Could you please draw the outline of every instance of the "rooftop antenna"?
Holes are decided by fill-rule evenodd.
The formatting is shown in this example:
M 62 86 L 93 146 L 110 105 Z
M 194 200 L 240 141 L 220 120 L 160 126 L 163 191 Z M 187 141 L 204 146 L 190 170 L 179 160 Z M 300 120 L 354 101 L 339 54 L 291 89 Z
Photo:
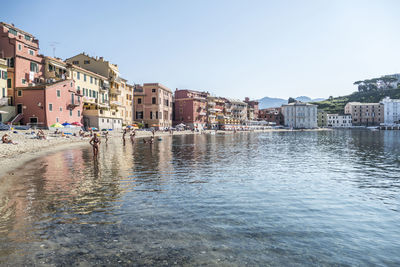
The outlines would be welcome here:
M 54 42 L 50 42 L 49 45 L 51 48 L 52 46 L 53 54 L 53 58 L 55 58 L 55 54 L 57 45 L 61 44 L 60 43 L 56 41 L 52 41 Z

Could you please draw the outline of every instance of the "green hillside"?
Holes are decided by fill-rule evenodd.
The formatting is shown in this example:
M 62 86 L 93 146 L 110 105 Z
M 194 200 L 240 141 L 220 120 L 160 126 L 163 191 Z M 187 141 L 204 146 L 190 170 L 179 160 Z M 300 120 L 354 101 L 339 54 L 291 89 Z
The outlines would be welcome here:
M 387 90 L 382 90 L 363 92 L 355 92 L 349 95 L 340 97 L 332 98 L 322 101 L 311 103 L 318 105 L 318 109 L 322 109 L 330 113 L 344 113 L 344 106 L 349 102 L 373 103 L 377 103 L 381 101 L 384 97 L 388 96 L 393 99 L 400 99 L 400 89 L 389 89 Z

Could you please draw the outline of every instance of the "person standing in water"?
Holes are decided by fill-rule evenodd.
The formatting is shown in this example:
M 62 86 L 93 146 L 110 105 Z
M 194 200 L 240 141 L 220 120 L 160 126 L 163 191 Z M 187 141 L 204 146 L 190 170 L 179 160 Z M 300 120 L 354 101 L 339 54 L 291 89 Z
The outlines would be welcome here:
M 130 135 L 130 139 L 132 143 L 133 144 L 135 140 L 135 133 L 136 135 L 135 130 L 133 130 Z
M 93 149 L 93 154 L 96 159 L 98 155 L 99 146 L 101 142 L 97 135 L 98 134 L 94 134 L 94 135 L 90 141 L 89 143 L 92 145 Z

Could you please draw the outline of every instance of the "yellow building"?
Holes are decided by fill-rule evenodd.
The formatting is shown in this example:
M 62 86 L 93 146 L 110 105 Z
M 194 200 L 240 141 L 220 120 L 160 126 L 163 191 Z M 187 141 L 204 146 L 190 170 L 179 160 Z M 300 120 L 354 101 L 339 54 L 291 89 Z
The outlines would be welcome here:
M 11 106 L 9 106 L 10 102 L 8 96 L 8 87 L 12 88 L 11 87 L 11 79 L 8 79 L 7 62 L 5 59 L 0 59 L 0 122 L 7 122 L 12 119 L 15 114 L 15 107 Z
M 59 59 L 49 57 L 45 57 L 45 69 L 44 71 L 46 80 L 52 79 L 56 80 L 65 79 L 73 79 L 75 82 L 75 86 L 81 97 L 80 99 L 83 103 L 83 123 L 86 128 L 93 127 L 100 129 L 119 129 L 121 124 L 120 114 L 116 111 L 111 109 L 109 102 L 109 83 L 107 78 L 91 71 L 69 63 L 66 63 Z
M 107 78 L 109 85 L 108 91 L 109 101 L 110 110 L 108 115 L 112 116 L 113 119 L 111 128 L 116 129 L 122 128 L 123 119 L 125 124 L 127 122 L 125 117 L 127 113 L 125 112 L 130 109 L 124 105 L 123 97 L 122 93 L 125 92 L 125 88 L 126 80 L 120 77 L 118 66 L 109 62 L 110 61 L 105 61 L 103 57 L 91 57 L 85 54 L 84 52 L 73 57 L 66 59 L 66 62 L 90 71 L 97 74 Z

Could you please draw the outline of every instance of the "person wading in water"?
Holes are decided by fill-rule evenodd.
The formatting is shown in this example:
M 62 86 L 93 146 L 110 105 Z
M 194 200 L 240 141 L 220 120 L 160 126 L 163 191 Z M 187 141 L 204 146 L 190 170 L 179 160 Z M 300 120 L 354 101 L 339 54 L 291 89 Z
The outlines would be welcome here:
M 101 142 L 97 135 L 98 134 L 94 134 L 94 135 L 90 141 L 89 143 L 92 145 L 93 149 L 93 154 L 95 158 L 97 158 L 99 147 L 99 146 Z

